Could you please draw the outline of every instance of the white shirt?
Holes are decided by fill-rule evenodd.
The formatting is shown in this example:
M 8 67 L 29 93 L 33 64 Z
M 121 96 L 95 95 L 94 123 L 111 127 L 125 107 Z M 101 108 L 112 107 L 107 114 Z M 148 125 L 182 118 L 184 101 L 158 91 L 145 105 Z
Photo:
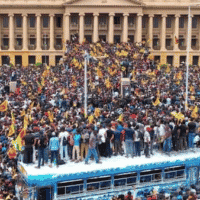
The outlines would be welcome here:
M 165 135 L 165 127 L 162 123 L 159 128 L 159 133 L 160 137 L 164 137 Z
M 150 135 L 148 131 L 145 131 L 144 136 L 144 142 L 150 142 Z
M 135 136 L 134 141 L 136 142 L 140 141 L 139 134 L 139 133 L 136 129 L 135 131 Z
M 60 145 L 63 145 L 63 139 L 65 136 L 66 140 L 69 135 L 70 134 L 66 131 L 64 132 L 60 132 L 59 137 L 60 140 L 61 138 L 60 143 Z
M 105 134 L 107 130 L 106 128 L 101 128 L 99 131 L 99 136 L 101 136 L 101 142 L 104 143 L 106 142 Z

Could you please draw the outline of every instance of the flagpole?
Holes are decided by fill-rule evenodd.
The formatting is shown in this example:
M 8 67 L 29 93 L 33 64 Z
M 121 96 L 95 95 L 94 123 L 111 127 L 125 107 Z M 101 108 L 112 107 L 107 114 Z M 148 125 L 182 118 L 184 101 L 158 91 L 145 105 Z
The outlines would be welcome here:
M 187 110 L 188 100 L 188 84 L 189 68 L 189 57 L 190 43 L 191 27 L 190 28 L 191 24 L 191 11 L 190 6 L 189 4 L 188 11 L 188 25 L 187 29 L 188 27 L 187 34 L 187 53 L 186 68 L 186 91 L 185 106 L 185 110 Z
M 85 117 L 87 117 L 87 68 L 88 56 L 89 56 L 86 50 L 85 53 L 85 59 L 84 74 L 84 93 L 85 95 L 84 108 Z

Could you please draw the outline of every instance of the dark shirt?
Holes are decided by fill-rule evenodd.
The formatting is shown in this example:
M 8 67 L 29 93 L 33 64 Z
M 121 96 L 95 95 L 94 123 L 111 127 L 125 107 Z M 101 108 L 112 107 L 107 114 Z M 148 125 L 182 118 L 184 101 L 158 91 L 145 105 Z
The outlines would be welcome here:
M 43 135 L 41 135 L 39 139 L 40 143 L 39 148 L 46 148 L 47 142 L 47 138 Z
M 31 134 L 27 135 L 24 136 L 25 143 L 25 147 L 29 148 L 32 147 L 33 143 L 34 145 L 34 136 Z
M 185 125 L 181 125 L 180 128 L 180 137 L 186 137 L 186 126 Z
M 107 130 L 107 136 L 106 140 L 109 141 L 110 141 L 111 138 L 114 133 L 112 130 Z
M 189 122 L 188 127 L 189 127 L 189 131 L 190 133 L 194 133 L 195 131 L 196 126 L 195 122 Z
M 133 136 L 134 132 L 131 128 L 126 128 L 125 131 L 125 140 L 133 140 Z
M 120 141 L 121 132 L 117 130 L 115 131 L 114 132 L 114 140 L 116 141 Z

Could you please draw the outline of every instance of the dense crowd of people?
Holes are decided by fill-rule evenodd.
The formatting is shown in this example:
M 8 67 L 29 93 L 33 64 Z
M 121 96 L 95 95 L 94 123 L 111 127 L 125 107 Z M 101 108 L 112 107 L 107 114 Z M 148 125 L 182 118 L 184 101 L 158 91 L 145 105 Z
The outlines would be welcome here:
M 195 186 L 196 185 L 191 185 L 191 187 L 189 188 L 182 186 L 183 187 L 179 187 L 169 190 L 162 189 L 158 191 L 157 189 L 153 189 L 149 191 L 148 189 L 143 191 L 136 192 L 135 188 L 133 191 L 133 194 L 131 191 L 127 192 L 127 194 L 123 195 L 125 194 L 118 195 L 118 197 L 113 197 L 112 200 L 154 200 L 193 200 L 200 199 L 200 189 L 199 185 Z
M 16 158 L 28 164 L 38 161 L 37 168 L 47 164 L 50 158 L 50 168 L 55 160 L 57 166 L 68 161 L 89 163 L 90 158 L 95 159 L 96 163 L 101 163 L 101 157 L 108 157 L 120 155 L 130 158 L 144 154 L 148 158 L 158 150 L 162 153 L 169 155 L 171 151 L 178 153 L 189 148 L 194 149 L 194 139 L 199 133 L 198 104 L 199 96 L 199 69 L 196 65 L 190 68 L 189 79 L 189 96 L 187 105 L 185 105 L 185 67 L 183 63 L 178 68 L 168 65 L 162 65 L 155 63 L 145 43 L 138 44 L 124 43 L 113 45 L 103 42 L 92 44 L 79 44 L 75 42 L 67 42 L 65 56 L 59 66 L 38 66 L 16 67 L 4 66 L 0 68 L 0 103 L 8 101 L 8 109 L 4 112 L 0 112 L 0 133 L 1 151 L 6 163 L 2 161 L 2 173 L 7 175 L 11 185 L 15 183 L 11 177 L 12 173 L 8 169 L 16 170 Z M 88 108 L 86 116 L 84 109 L 84 74 L 85 52 L 88 52 L 90 56 L 87 64 L 88 94 Z M 7 152 L 13 145 L 18 149 L 15 159 L 7 157 Z M 121 93 L 121 77 L 126 77 L 130 79 L 130 87 L 125 87 Z M 17 83 L 15 92 L 10 92 L 9 85 L 10 81 Z M 17 138 L 21 135 L 22 142 Z

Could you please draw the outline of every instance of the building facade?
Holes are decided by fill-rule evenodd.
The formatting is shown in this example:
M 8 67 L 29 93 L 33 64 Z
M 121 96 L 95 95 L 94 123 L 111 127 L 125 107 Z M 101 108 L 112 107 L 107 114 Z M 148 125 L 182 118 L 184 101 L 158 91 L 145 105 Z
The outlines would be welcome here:
M 200 8 L 196 5 L 197 1 L 193 0 L 62 0 L 0 0 L 0 65 L 5 64 L 9 62 L 15 65 L 18 64 L 25 66 L 29 64 L 42 63 L 47 63 L 50 65 L 54 65 L 59 62 L 60 58 L 64 55 L 65 49 L 64 41 L 70 40 L 73 35 L 78 33 L 80 44 L 85 40 L 92 42 L 96 42 L 100 39 L 110 43 L 127 42 L 137 42 L 146 41 L 156 61 L 157 60 L 162 64 L 169 63 L 177 67 L 182 62 L 186 62 L 186 56 L 187 36 L 191 42 L 190 49 L 190 64 L 200 65 L 200 41 L 200 13 L 199 15 Z M 188 24 L 188 9 L 190 5 L 191 11 L 191 23 Z M 192 33 L 188 35 L 187 31 L 188 25 Z M 175 37 L 179 40 L 177 44 Z

